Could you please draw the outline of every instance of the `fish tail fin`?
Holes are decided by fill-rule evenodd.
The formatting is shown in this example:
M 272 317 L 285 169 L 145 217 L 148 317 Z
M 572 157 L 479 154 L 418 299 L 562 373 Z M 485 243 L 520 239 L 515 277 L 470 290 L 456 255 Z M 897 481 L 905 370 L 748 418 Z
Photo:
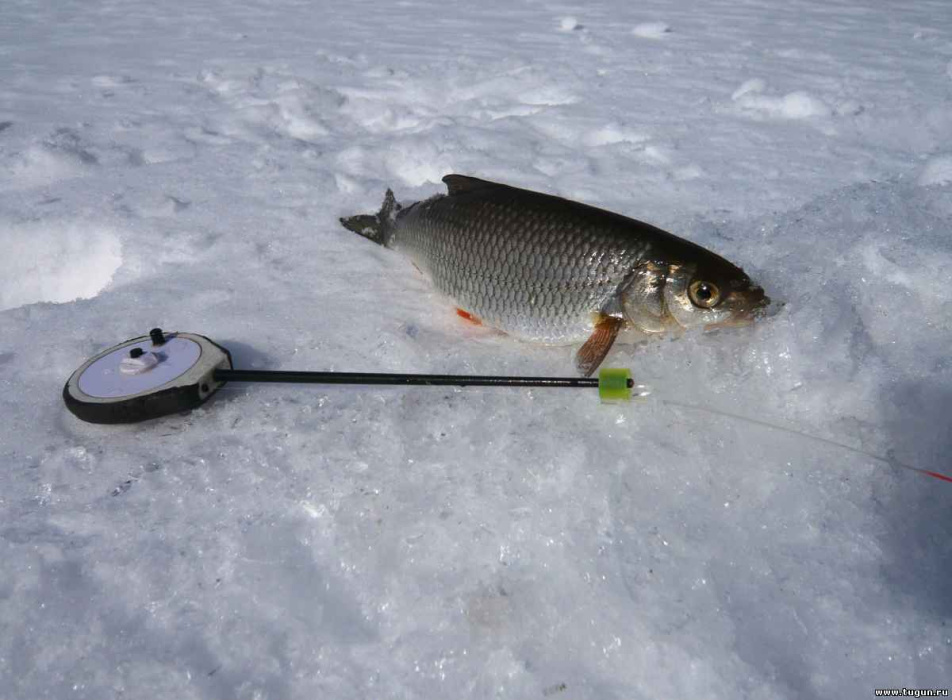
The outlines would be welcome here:
M 376 215 L 358 215 L 340 218 L 340 222 L 345 228 L 373 241 L 378 244 L 386 246 L 393 223 L 397 213 L 402 208 L 396 201 L 392 190 L 387 189 L 382 207 Z

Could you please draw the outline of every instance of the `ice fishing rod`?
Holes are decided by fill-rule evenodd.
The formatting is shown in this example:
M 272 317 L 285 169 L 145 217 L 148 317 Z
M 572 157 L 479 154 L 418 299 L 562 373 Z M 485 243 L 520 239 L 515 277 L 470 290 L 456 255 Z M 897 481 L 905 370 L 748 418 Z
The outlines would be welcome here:
M 63 398 L 69 410 L 82 421 L 101 424 L 133 423 L 191 410 L 202 405 L 228 382 L 294 383 L 352 385 L 527 387 L 554 388 L 597 388 L 601 400 L 607 403 L 622 402 L 651 395 L 650 388 L 634 382 L 628 369 L 608 368 L 601 370 L 598 378 L 570 377 L 539 377 L 258 370 L 234 369 L 230 351 L 204 336 L 186 332 L 168 333 L 154 327 L 149 335 L 133 338 L 101 352 L 87 361 L 71 375 L 63 390 Z M 712 407 L 661 396 L 657 398 L 663 404 L 707 413 L 790 434 L 841 449 L 893 466 L 949 482 L 952 478 L 942 473 L 910 465 L 834 440 L 810 434 L 798 429 Z
M 148 335 L 133 338 L 108 349 L 88 360 L 71 375 L 63 390 L 63 397 L 67 407 L 75 416 L 87 422 L 103 424 L 133 423 L 191 410 L 203 404 L 228 382 L 251 382 L 364 385 L 524 387 L 557 388 L 597 388 L 603 402 L 627 401 L 633 396 L 645 396 L 650 392 L 642 385 L 636 385 L 628 369 L 604 368 L 598 378 L 572 377 L 539 377 L 301 371 L 253 370 L 235 369 L 230 352 L 205 336 L 185 332 L 167 333 L 155 327 Z

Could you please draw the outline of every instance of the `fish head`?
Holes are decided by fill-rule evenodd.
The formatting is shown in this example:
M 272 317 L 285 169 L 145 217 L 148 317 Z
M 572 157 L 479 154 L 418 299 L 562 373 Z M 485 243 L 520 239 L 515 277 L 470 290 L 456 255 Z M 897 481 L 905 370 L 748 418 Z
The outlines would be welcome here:
M 622 295 L 625 316 L 630 323 L 643 333 L 654 334 L 702 327 L 708 329 L 749 324 L 766 308 L 770 301 L 759 286 L 755 285 L 741 269 L 716 255 L 704 251 L 704 255 L 689 262 L 649 263 L 638 267 Z
M 750 324 L 766 307 L 770 301 L 761 288 L 753 283 L 743 270 L 715 255 L 710 254 L 693 264 L 669 264 L 664 287 L 664 296 L 666 312 L 678 325 L 685 329 L 700 327 L 707 329 Z

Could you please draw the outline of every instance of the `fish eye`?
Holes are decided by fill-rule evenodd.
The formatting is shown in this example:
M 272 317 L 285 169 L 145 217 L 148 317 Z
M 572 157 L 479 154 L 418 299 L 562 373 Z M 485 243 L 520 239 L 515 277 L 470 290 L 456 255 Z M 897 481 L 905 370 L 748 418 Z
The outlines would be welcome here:
M 712 308 L 720 302 L 721 298 L 720 292 L 717 286 L 713 283 L 699 280 L 694 280 L 689 287 L 689 298 L 694 305 L 701 308 Z

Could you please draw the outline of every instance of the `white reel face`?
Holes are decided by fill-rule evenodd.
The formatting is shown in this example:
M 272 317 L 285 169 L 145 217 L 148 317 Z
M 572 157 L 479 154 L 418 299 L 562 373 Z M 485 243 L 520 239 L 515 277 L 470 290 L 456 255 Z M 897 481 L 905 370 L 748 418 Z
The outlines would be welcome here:
M 103 352 L 84 363 L 70 378 L 64 388 L 64 401 L 71 412 L 84 421 L 96 423 L 131 423 L 189 410 L 202 404 L 225 383 L 214 379 L 215 369 L 233 369 L 229 352 L 204 336 L 188 333 L 163 333 L 157 329 L 151 335 L 134 338 Z

